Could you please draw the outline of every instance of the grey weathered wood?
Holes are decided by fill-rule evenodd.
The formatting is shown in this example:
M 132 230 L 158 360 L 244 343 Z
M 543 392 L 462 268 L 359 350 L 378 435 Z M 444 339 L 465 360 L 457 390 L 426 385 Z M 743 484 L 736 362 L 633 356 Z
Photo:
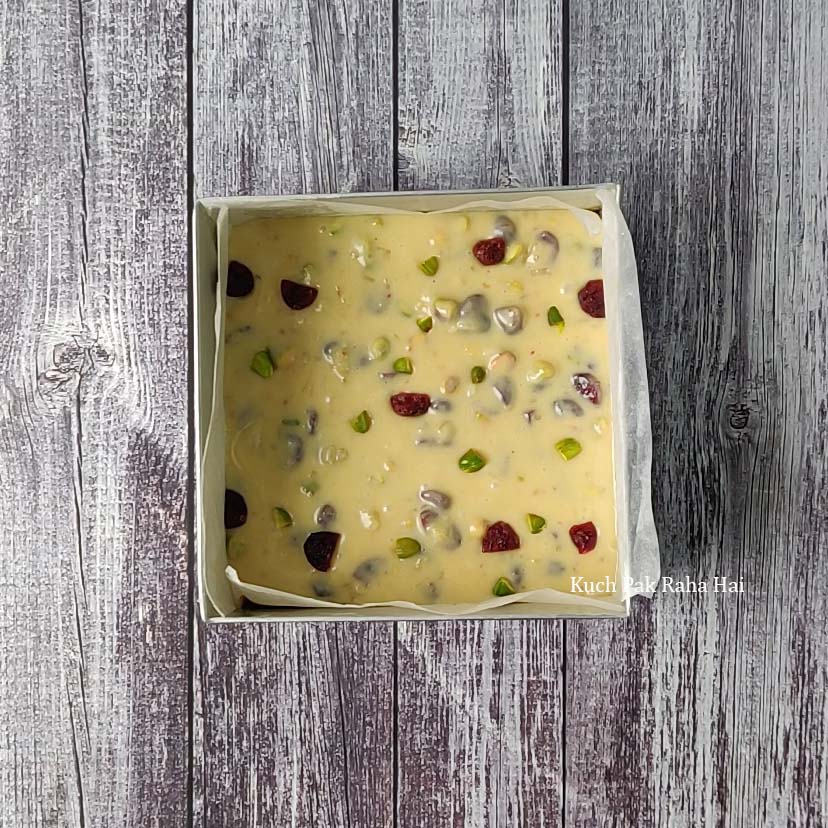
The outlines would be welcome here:
M 308 624 L 199 628 L 196 708 L 203 718 L 198 722 L 194 747 L 196 822 L 211 828 L 261 826 L 391 826 L 393 819 L 393 624 Z M 195 138 L 196 187 L 199 194 L 245 194 L 390 188 L 392 180 L 391 6 L 379 0 L 326 3 L 210 0 L 197 6 L 195 55 L 196 81 Z
M 0 228 L 0 547 L 4 555 L 0 617 L 0 823 L 4 826 L 183 825 L 187 812 L 187 537 L 186 44 L 183 2 L 134 1 L 6 3 L 0 18 L 0 194 L 4 215 Z
M 563 699 L 562 626 L 560 622 L 511 622 L 403 623 L 398 625 L 398 824 L 404 828 L 427 826 L 556 826 L 561 824 Z M 557 2 L 404 2 L 399 7 L 399 183 L 403 189 L 542 185 L 559 181 L 561 157 L 561 9 Z
M 399 0 L 398 41 L 398 167 L 400 189 L 432 188 L 445 189 L 534 186 L 559 183 L 561 170 L 562 89 L 561 56 L 561 0 L 500 0 L 446 0 L 437 4 L 427 0 Z
M 665 575 L 743 577 L 744 595 L 660 595 L 651 607 L 641 603 L 627 625 L 567 624 L 567 825 L 640 825 L 816 826 L 828 823 L 826 668 L 828 649 L 826 458 L 828 208 L 824 197 L 828 181 L 828 65 L 823 58 L 828 9 L 822 0 L 729 3 L 594 1 L 572 4 L 571 83 L 571 176 L 574 180 L 619 179 L 639 255 L 655 430 L 655 504 L 662 533 Z
M 625 622 L 400 624 L 396 643 L 391 624 L 199 628 L 188 654 L 186 262 L 186 2 L 7 2 L 0 19 L 0 486 L 3 601 L 0 607 L 0 827 L 188 825 L 223 826 L 461 826 L 649 825 L 818 826 L 828 823 L 828 599 L 827 331 L 828 207 L 826 203 L 828 70 L 824 57 L 828 10 L 820 0 L 726 2 L 587 0 L 569 5 L 570 180 L 619 179 L 640 258 L 655 430 L 655 503 L 663 535 L 667 575 L 744 577 L 744 595 L 661 595 Z M 194 4 L 195 171 L 198 194 L 390 188 L 393 180 L 392 5 L 386 1 L 200 0 Z M 560 179 L 564 9 L 540 0 L 398 0 L 398 181 L 403 188 L 535 185 Z M 192 800 L 188 802 L 188 664 L 193 658 Z

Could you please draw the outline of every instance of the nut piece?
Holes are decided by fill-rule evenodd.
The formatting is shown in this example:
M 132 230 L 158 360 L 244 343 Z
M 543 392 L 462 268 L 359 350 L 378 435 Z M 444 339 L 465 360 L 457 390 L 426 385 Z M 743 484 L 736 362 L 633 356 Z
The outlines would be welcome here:
M 457 390 L 459 386 L 459 379 L 454 376 L 450 376 L 445 379 L 441 384 L 440 389 L 442 393 L 450 394 Z
M 456 323 L 457 330 L 473 333 L 480 333 L 488 331 L 491 325 L 489 317 L 489 306 L 486 297 L 481 294 L 472 294 L 462 301 L 459 310 L 459 317 Z
M 513 241 L 516 236 L 517 232 L 515 225 L 511 219 L 504 215 L 500 215 L 495 219 L 493 235 L 503 238 L 508 243 Z
M 584 413 L 582 407 L 576 402 L 565 398 L 561 398 L 554 401 L 553 407 L 554 411 L 557 416 L 568 416 L 581 417 Z
M 452 321 L 457 317 L 458 311 L 458 303 L 452 299 L 437 298 L 433 304 L 433 315 L 439 320 L 445 322 Z
M 437 490 L 422 488 L 419 495 L 422 501 L 440 510 L 446 510 L 450 508 L 452 503 L 452 499 L 449 495 Z
M 506 306 L 495 309 L 494 314 L 495 321 L 503 332 L 509 335 L 513 335 L 519 332 L 523 327 L 523 317 L 521 309 L 516 306 Z
M 489 371 L 509 371 L 516 365 L 516 357 L 511 351 L 505 351 L 496 354 L 491 357 L 488 364 Z
M 493 383 L 492 390 L 494 394 L 502 405 L 507 407 L 511 404 L 513 397 L 513 385 L 511 381 L 508 377 L 500 377 Z
M 316 524 L 323 528 L 326 528 L 332 524 L 336 519 L 336 510 L 331 504 L 324 504 L 316 510 L 314 517 Z

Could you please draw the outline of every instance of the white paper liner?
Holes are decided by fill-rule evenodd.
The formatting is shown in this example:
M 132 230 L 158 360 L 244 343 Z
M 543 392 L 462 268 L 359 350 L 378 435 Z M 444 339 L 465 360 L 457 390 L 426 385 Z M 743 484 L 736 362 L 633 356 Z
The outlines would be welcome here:
M 446 605 L 420 605 L 402 601 L 350 604 L 327 602 L 241 581 L 236 570 L 227 564 L 223 521 L 225 444 L 223 384 L 224 359 L 224 308 L 230 227 L 258 217 L 283 215 L 410 214 L 424 210 L 403 210 L 387 206 L 388 196 L 365 196 L 365 202 L 302 197 L 208 200 L 202 203 L 215 214 L 218 285 L 215 291 L 215 355 L 212 377 L 212 403 L 200 471 L 200 496 L 198 506 L 201 591 L 221 617 L 236 614 L 240 595 L 262 606 L 326 609 L 393 607 L 445 617 L 456 617 L 480 613 L 514 603 L 554 605 L 564 616 L 570 606 L 575 614 L 616 615 L 632 595 L 652 595 L 660 573 L 659 547 L 652 513 L 650 488 L 651 438 L 648 389 L 636 264 L 631 237 L 617 201 L 617 189 L 606 186 L 588 193 L 601 204 L 601 216 L 550 195 L 534 195 L 518 199 L 485 195 L 436 212 L 563 209 L 574 213 L 593 236 L 603 229 L 603 280 L 609 330 L 617 539 L 619 567 L 616 577 L 617 593 L 606 598 L 542 589 L 474 604 Z M 430 202 L 428 193 L 408 198 L 409 203 Z M 584 203 L 583 190 L 567 200 Z

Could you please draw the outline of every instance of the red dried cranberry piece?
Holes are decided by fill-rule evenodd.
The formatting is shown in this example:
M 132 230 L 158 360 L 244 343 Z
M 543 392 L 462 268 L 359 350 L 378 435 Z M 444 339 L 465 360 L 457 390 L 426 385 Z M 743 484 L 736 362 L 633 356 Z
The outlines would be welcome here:
M 284 301 L 292 310 L 301 310 L 306 308 L 313 304 L 317 297 L 318 293 L 318 289 L 314 287 L 291 281 L 284 278 L 281 282 L 281 294 Z
M 573 525 L 569 530 L 570 538 L 580 554 L 585 554 L 595 549 L 597 541 L 597 530 L 594 524 L 590 521 L 581 524 Z
M 330 569 L 341 535 L 337 533 L 328 531 L 317 531 L 309 534 L 304 543 L 303 547 L 306 559 L 313 568 L 319 571 L 326 572 Z
M 597 406 L 601 401 L 601 388 L 600 383 L 596 377 L 590 373 L 578 373 L 572 375 L 571 380 L 573 386 L 579 394 Z
M 603 280 L 599 279 L 595 279 L 587 282 L 580 290 L 578 294 L 579 303 L 583 311 L 590 316 L 594 318 L 605 318 L 605 309 L 603 285 Z
M 246 502 L 243 496 L 234 490 L 226 489 L 225 493 L 224 518 L 225 528 L 229 530 L 237 528 L 245 524 L 247 519 L 248 513 Z
M 400 416 L 411 417 L 424 415 L 429 409 L 431 402 L 430 396 L 427 394 L 408 392 L 402 392 L 394 394 L 390 398 L 390 405 L 394 412 Z
M 474 256 L 482 265 L 487 266 L 496 265 L 503 261 L 505 255 L 506 243 L 502 237 L 494 237 L 476 242 L 472 250 Z
M 484 553 L 516 550 L 520 548 L 520 538 L 510 524 L 503 521 L 498 521 L 487 528 L 482 540 L 482 550 Z
M 246 296 L 252 292 L 254 288 L 254 277 L 252 271 L 247 266 L 240 262 L 234 260 L 229 262 L 227 277 L 227 296 L 237 298 Z

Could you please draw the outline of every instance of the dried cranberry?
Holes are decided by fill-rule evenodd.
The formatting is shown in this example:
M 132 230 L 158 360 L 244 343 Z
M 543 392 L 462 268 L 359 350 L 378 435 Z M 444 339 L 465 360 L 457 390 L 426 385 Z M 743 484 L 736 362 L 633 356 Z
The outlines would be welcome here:
M 292 310 L 301 310 L 306 308 L 313 304 L 317 297 L 318 293 L 318 289 L 314 287 L 291 281 L 284 278 L 281 282 L 281 294 L 284 301 Z
M 591 521 L 580 524 L 574 525 L 569 529 L 570 538 L 580 554 L 584 554 L 594 550 L 597 542 L 597 530 L 594 524 Z
M 226 489 L 225 493 L 224 516 L 225 529 L 235 529 L 245 524 L 247 519 L 248 513 L 246 502 L 243 496 L 234 490 Z
M 240 262 L 234 260 L 229 262 L 227 277 L 227 296 L 237 298 L 246 296 L 252 292 L 254 288 L 254 277 L 252 271 L 247 266 Z
M 487 528 L 482 540 L 482 550 L 484 553 L 516 550 L 520 548 L 520 538 L 512 527 L 507 523 L 503 521 L 498 521 Z
M 475 243 L 472 250 L 474 256 L 482 265 L 489 266 L 498 264 L 503 261 L 505 255 L 506 243 L 502 237 L 495 237 L 487 239 L 481 240 Z
M 341 534 L 328 531 L 317 531 L 309 534 L 304 543 L 303 547 L 306 559 L 311 566 L 318 571 L 327 572 L 330 568 Z
M 605 309 L 603 285 L 603 280 L 599 279 L 589 280 L 578 292 L 578 297 L 581 308 L 585 313 L 594 318 L 605 318 Z
M 571 380 L 573 386 L 579 394 L 597 406 L 601 401 L 601 387 L 597 378 L 592 373 L 578 373 L 572 375 Z
M 429 410 L 431 402 L 430 396 L 427 394 L 407 392 L 401 392 L 390 396 L 390 405 L 394 412 L 400 416 L 410 417 L 423 415 Z

